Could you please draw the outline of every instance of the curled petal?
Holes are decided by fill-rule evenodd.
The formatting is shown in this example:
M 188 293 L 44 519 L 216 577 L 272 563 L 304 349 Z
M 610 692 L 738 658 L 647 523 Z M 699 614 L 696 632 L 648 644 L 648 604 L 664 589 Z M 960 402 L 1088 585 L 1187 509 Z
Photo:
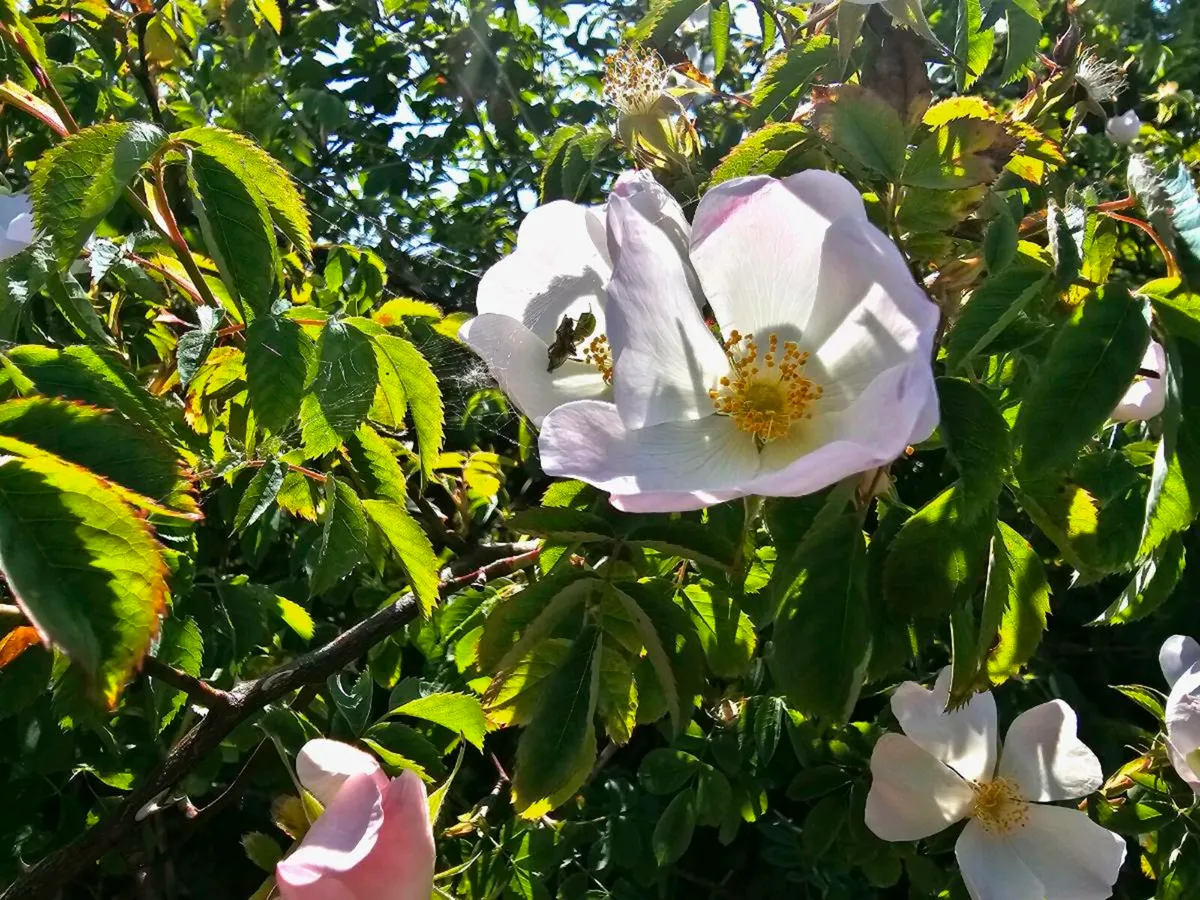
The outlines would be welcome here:
M 951 671 L 947 666 L 940 673 L 932 690 L 927 690 L 915 682 L 904 682 L 892 694 L 891 707 L 906 735 L 915 743 L 969 781 L 978 782 L 990 779 L 996 768 L 997 726 L 995 701 L 990 692 L 975 694 L 962 708 L 949 712 L 945 711 L 949 695 Z
M 1097 756 L 1077 737 L 1077 717 L 1073 709 L 1062 700 L 1054 700 L 1034 707 L 1018 715 L 1007 732 L 998 769 L 999 775 L 1016 782 L 1026 799 L 1037 802 L 1058 801 L 1083 797 L 1097 789 L 1103 782 L 1102 770 Z
M 613 404 L 596 401 L 579 401 L 556 408 L 544 420 L 539 442 L 543 470 L 552 475 L 580 479 L 619 496 L 652 493 L 713 493 L 735 491 L 752 478 L 758 464 L 758 455 L 752 437 L 735 429 L 727 420 L 713 415 L 695 421 L 671 422 L 640 429 L 627 429 Z
M 548 345 L 516 319 L 488 312 L 466 322 L 460 327 L 459 335 L 481 358 L 508 397 L 538 426 L 550 410 L 567 402 L 580 399 L 606 399 L 611 392 L 598 368 L 583 362 L 568 359 L 552 371 L 548 371 Z
M 1175 680 L 1165 706 L 1168 751 L 1173 765 L 1179 775 L 1200 795 L 1200 773 L 1196 771 L 1197 753 L 1200 749 L 1200 665 L 1194 665 Z
M 865 822 L 868 828 L 881 839 L 891 841 L 917 840 L 936 834 L 967 815 L 973 796 L 972 788 L 953 771 L 905 736 L 885 733 L 876 744 L 871 759 L 872 784 L 866 801 Z
M 520 321 L 546 344 L 553 341 L 556 329 L 565 315 L 577 319 L 586 311 L 597 317 L 596 333 L 604 333 L 605 291 L 611 271 L 604 231 L 604 210 L 555 200 L 532 211 L 522 222 L 515 251 L 488 269 L 479 282 L 476 302 L 477 312 L 504 315 Z
M 370 776 L 380 791 L 387 785 L 387 778 L 375 758 L 362 750 L 340 741 L 318 738 L 307 742 L 298 754 L 296 764 L 297 776 L 304 787 L 326 807 L 330 805 L 348 778 L 355 775 L 364 774 Z
M 1159 651 L 1159 663 L 1165 679 L 1169 687 L 1173 687 L 1181 676 L 1200 661 L 1200 643 L 1189 636 L 1181 635 L 1174 635 L 1165 640 Z

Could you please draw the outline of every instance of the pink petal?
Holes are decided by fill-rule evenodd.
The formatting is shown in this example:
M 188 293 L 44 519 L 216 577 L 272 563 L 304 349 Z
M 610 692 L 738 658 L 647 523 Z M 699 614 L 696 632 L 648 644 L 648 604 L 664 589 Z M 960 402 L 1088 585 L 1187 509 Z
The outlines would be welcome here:
M 345 783 L 352 775 L 363 774 L 371 776 L 378 790 L 382 791 L 389 781 L 374 756 L 343 742 L 322 738 L 308 741 L 298 754 L 296 764 L 297 775 L 302 785 L 325 806 L 329 806 Z

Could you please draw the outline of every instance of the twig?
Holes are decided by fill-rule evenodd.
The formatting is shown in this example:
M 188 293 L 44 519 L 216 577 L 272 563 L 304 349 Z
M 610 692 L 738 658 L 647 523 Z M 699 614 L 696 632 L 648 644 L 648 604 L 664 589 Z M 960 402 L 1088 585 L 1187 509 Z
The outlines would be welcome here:
M 193 703 L 211 710 L 226 706 L 230 703 L 230 694 L 169 665 L 152 656 L 146 656 L 143 665 L 143 671 L 152 678 L 162 681 L 187 694 Z
M 415 619 L 419 613 L 419 605 L 410 594 L 381 609 L 326 644 L 258 678 L 237 685 L 226 693 L 228 704 L 215 707 L 178 741 L 155 771 L 146 777 L 115 811 L 75 841 L 42 859 L 0 895 L 0 900 L 40 900 L 51 897 L 129 837 L 156 802 L 225 739 L 238 726 L 272 703 L 307 685 L 318 684 Z M 440 592 L 445 598 L 460 587 L 481 582 L 530 566 L 540 554 L 540 548 L 514 557 L 498 560 L 470 573 L 443 581 Z
M 77 132 L 79 127 L 68 106 L 54 85 L 48 74 L 39 62 L 21 33 L 16 29 L 6 25 L 0 25 L 0 33 L 17 50 L 37 81 L 39 86 L 46 94 L 49 101 L 58 113 L 63 123 L 69 132 Z

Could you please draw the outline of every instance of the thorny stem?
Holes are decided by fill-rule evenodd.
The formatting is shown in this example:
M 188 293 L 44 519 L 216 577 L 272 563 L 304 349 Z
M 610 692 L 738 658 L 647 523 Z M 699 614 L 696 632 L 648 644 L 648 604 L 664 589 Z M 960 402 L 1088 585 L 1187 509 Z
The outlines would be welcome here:
M 233 730 L 271 704 L 308 685 L 319 684 L 419 616 L 419 604 L 410 593 L 353 626 L 323 646 L 257 678 L 237 684 L 227 692 L 228 704 L 215 706 L 173 746 L 161 764 L 141 782 L 115 811 L 73 842 L 42 859 L 0 895 L 0 900 L 35 900 L 55 896 L 60 889 L 85 872 L 105 854 L 122 845 L 136 831 L 140 823 L 158 809 L 157 804 L 189 772 L 218 747 Z M 540 548 L 516 556 L 497 560 L 465 574 L 441 581 L 440 594 L 446 598 L 462 587 L 503 576 L 533 564 L 541 552 Z

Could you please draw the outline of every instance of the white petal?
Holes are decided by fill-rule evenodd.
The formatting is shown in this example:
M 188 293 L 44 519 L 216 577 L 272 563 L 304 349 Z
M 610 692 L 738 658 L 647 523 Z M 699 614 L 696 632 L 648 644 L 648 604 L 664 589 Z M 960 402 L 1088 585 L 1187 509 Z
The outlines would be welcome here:
M 569 401 L 583 399 L 607 399 L 611 392 L 597 368 L 583 362 L 568 360 L 552 372 L 548 371 L 548 345 L 516 319 L 488 312 L 469 320 L 460 327 L 459 335 L 481 358 L 509 398 L 538 426 L 553 408 Z
M 331 739 L 319 738 L 308 741 L 297 755 L 296 766 L 297 776 L 304 788 L 325 806 L 329 806 L 345 781 L 353 775 L 370 775 L 380 792 L 386 786 L 388 781 L 375 757 L 351 745 Z
M 1189 636 L 1181 635 L 1174 635 L 1165 640 L 1159 651 L 1159 663 L 1165 679 L 1169 687 L 1173 687 L 1182 675 L 1189 669 L 1200 661 L 1200 643 Z
M 497 313 L 518 319 L 546 343 L 553 341 L 555 330 L 565 315 L 575 319 L 588 310 L 597 317 L 596 333 L 604 333 L 605 291 L 611 271 L 603 225 L 603 208 L 591 208 L 563 201 L 555 201 L 532 211 L 521 224 L 515 250 L 489 269 L 479 282 L 476 304 L 478 313 Z
M 695 510 L 732 500 L 745 495 L 742 491 L 730 491 L 710 492 L 697 491 L 693 492 L 655 492 L 627 495 L 610 495 L 610 502 L 616 509 L 626 512 L 674 512 Z
M 1017 855 L 1011 842 L 985 830 L 977 821 L 973 820 L 968 823 L 956 843 L 955 851 L 958 864 L 969 894 L 972 900 L 1047 900 L 1041 883 Z
M 758 463 L 758 454 L 751 436 L 737 430 L 729 419 L 713 416 L 695 421 L 666 423 L 642 429 L 626 429 L 613 403 L 586 400 L 567 404 L 552 411 L 543 422 L 539 443 L 543 470 L 550 475 L 579 479 L 617 495 L 734 491 L 752 478 Z
M 1016 782 L 1026 799 L 1038 802 L 1057 801 L 1083 797 L 1097 789 L 1103 782 L 1102 770 L 1097 756 L 1077 737 L 1077 717 L 1073 709 L 1062 700 L 1054 700 L 1034 707 L 1016 716 L 1006 735 L 998 769 L 998 775 Z
M 734 330 L 764 339 L 772 331 L 783 339 L 796 339 L 818 296 L 818 286 L 824 236 L 831 221 L 842 216 L 866 217 L 859 192 L 840 175 L 812 169 L 782 180 L 763 176 L 732 179 L 712 188 L 700 201 L 694 219 L 691 257 L 715 316 L 725 335 Z
M 918 840 L 935 834 L 964 817 L 968 812 L 973 796 L 970 786 L 955 773 L 903 735 L 885 734 L 877 741 L 870 763 L 872 783 L 866 802 L 865 823 L 870 830 L 883 840 L 894 841 Z
M 1030 806 L 1027 823 L 1008 837 L 1017 856 L 1038 879 L 1048 900 L 1102 900 L 1110 896 L 1126 853 L 1126 844 L 1123 838 L 1093 822 L 1086 814 L 1073 809 L 1051 806 Z
M 1113 421 L 1121 422 L 1132 421 L 1144 421 L 1159 415 L 1165 407 L 1166 399 L 1166 364 L 1165 351 L 1161 344 L 1151 340 L 1139 368 L 1158 374 L 1157 377 L 1138 375 L 1110 416 Z
M 890 462 L 901 456 L 909 443 L 928 436 L 937 420 L 937 401 L 932 369 L 926 361 L 919 361 L 882 372 L 845 410 L 825 411 L 823 397 L 815 405 L 813 418 L 793 428 L 793 434 L 763 446 L 761 474 L 749 487 L 751 492 L 767 496 L 798 496 L 818 491 L 846 477 Z
M 6 259 L 17 254 L 33 241 L 34 233 L 31 201 L 27 194 L 21 193 L 12 195 L 0 195 L 0 260 Z
M 729 370 L 729 363 L 720 345 L 704 323 L 690 282 L 690 265 L 678 248 L 678 222 L 666 213 L 649 218 L 632 196 L 612 195 L 608 207 L 608 228 L 614 251 L 614 269 L 608 292 L 607 332 L 614 359 L 614 398 L 622 419 L 628 428 L 639 428 L 667 422 L 700 419 L 711 415 L 714 408 L 708 392 Z
M 1196 795 L 1200 797 L 1200 754 L 1200 750 L 1194 749 L 1189 752 L 1181 750 L 1169 737 L 1165 741 L 1170 761 L 1177 774 L 1190 786 Z
M 1190 668 L 1175 680 L 1165 705 L 1165 713 L 1169 755 L 1178 774 L 1200 793 L 1200 781 L 1193 765 L 1196 758 L 1193 754 L 1200 749 L 1200 663 Z
M 681 207 L 671 194 L 645 169 L 621 173 L 613 187 L 612 196 L 625 198 L 641 216 L 668 235 L 682 257 L 686 257 L 690 247 L 691 227 Z M 618 230 L 611 230 L 605 240 L 619 241 L 623 234 Z M 609 244 L 610 258 L 616 259 L 620 251 L 619 245 Z
M 990 779 L 995 769 L 997 741 L 996 706 L 990 691 L 976 694 L 962 707 L 952 712 L 945 712 L 949 694 L 951 671 L 949 666 L 941 671 L 932 690 L 927 690 L 915 682 L 905 682 L 898 687 L 891 697 L 891 707 L 905 733 L 919 746 L 956 771 L 966 780 L 976 782 Z

